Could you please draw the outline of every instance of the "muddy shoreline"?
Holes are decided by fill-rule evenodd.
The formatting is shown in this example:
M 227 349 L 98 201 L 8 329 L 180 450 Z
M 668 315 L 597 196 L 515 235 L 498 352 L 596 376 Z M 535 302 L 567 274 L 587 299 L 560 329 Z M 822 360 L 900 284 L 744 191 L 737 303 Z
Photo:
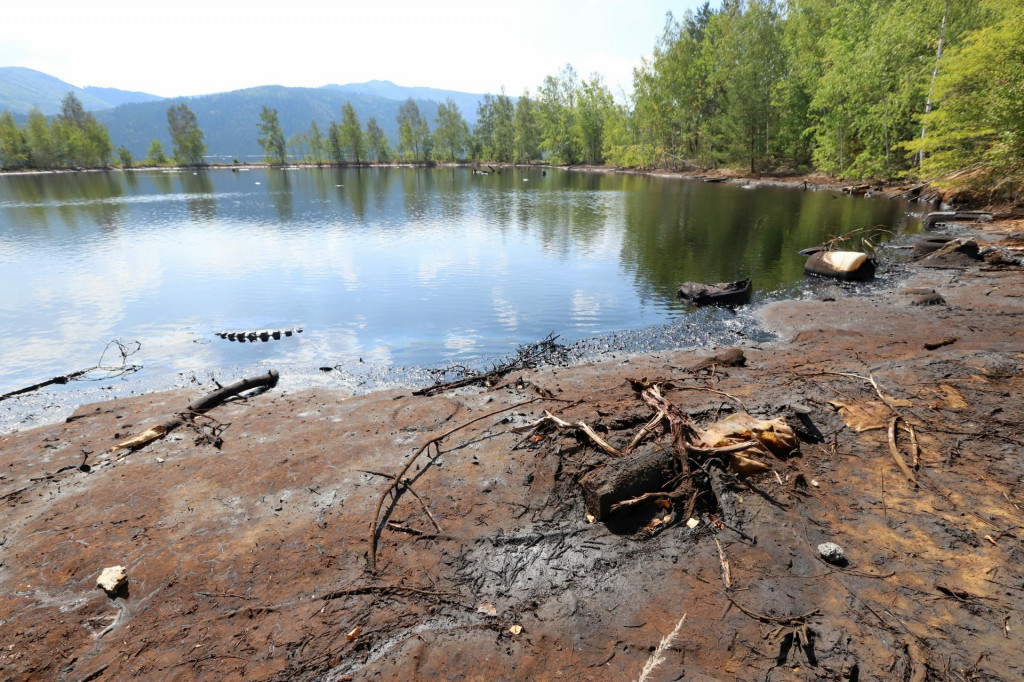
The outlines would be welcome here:
M 746 366 L 685 369 L 713 349 L 610 356 L 578 366 L 521 371 L 493 388 L 466 388 L 427 398 L 399 388 L 358 396 L 322 389 L 276 389 L 213 409 L 205 433 L 183 428 L 135 452 L 106 452 L 114 444 L 168 418 L 207 390 L 206 386 L 82 406 L 67 421 L 0 436 L 0 496 L 7 520 L 0 534 L 0 671 L 8 679 L 553 679 L 636 679 L 657 652 L 663 660 L 646 679 L 842 680 L 1020 679 L 1024 604 L 1024 475 L 1021 392 L 1024 387 L 1024 271 L 1016 266 L 957 260 L 909 263 L 894 289 L 852 296 L 840 286 L 818 299 L 772 302 L 759 315 L 780 341 L 742 344 Z M 584 435 L 571 431 L 514 433 L 549 410 L 569 422 L 583 421 L 619 448 L 653 415 L 626 379 L 671 379 L 666 395 L 700 425 L 739 410 L 800 425 L 800 453 L 768 461 L 772 472 L 733 482 L 719 507 L 696 505 L 692 529 L 681 505 L 650 504 L 615 522 L 588 522 L 578 480 L 610 461 Z M 913 427 L 921 449 L 913 486 L 896 467 L 884 428 L 895 413 Z M 1024 247 L 1024 222 L 950 228 L 1017 253 Z M 400 496 L 381 498 L 390 480 L 423 445 L 460 426 L 410 470 Z M 125 565 L 128 587 L 112 597 L 94 585 L 103 567 Z M 368 570 L 373 508 L 384 499 L 375 572 Z M 848 564 L 825 564 L 815 549 L 823 541 L 842 545 Z M 921 291 L 935 290 L 943 303 L 915 306 Z M 895 435 L 907 455 L 907 434 L 897 425 Z M 659 431 L 650 438 L 660 448 L 670 439 Z

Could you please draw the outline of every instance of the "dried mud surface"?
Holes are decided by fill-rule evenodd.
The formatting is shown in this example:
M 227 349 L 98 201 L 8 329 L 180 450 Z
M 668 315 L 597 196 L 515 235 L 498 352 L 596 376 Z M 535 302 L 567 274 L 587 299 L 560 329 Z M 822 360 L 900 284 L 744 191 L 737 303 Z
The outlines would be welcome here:
M 638 679 L 645 664 L 661 658 L 646 680 L 1020 680 L 1024 583 L 1021 390 L 1024 385 L 1024 271 L 978 264 L 915 269 L 900 289 L 872 296 L 845 296 L 840 286 L 829 299 L 772 304 L 763 316 L 783 341 L 744 349 L 748 365 L 687 371 L 695 354 L 668 352 L 516 374 L 504 386 L 418 398 L 398 389 L 352 398 L 321 390 L 268 393 L 222 405 L 209 414 L 225 427 L 219 449 L 184 428 L 121 458 L 105 453 L 112 444 L 164 420 L 202 392 L 180 391 L 84 406 L 67 422 L 9 434 L 0 441 L 0 592 L 0 678 L 18 680 Z M 512 433 L 549 410 L 568 421 L 583 420 L 617 447 L 627 442 L 652 415 L 625 378 L 668 377 L 676 386 L 665 395 L 701 424 L 742 408 L 759 418 L 785 416 L 803 437 L 799 455 L 769 461 L 775 471 L 735 483 L 717 507 L 697 505 L 698 526 L 689 528 L 682 506 L 649 505 L 606 523 L 588 523 L 577 480 L 606 459 L 580 432 Z M 917 431 L 921 452 L 915 488 L 896 467 L 884 428 L 855 432 L 830 402 L 862 408 L 862 425 L 885 425 L 891 416 L 869 379 Z M 390 480 L 422 445 L 436 436 L 501 409 L 452 434 L 414 463 L 398 496 L 385 498 L 375 574 L 367 566 L 373 510 Z M 113 598 L 94 585 L 102 568 L 125 565 L 129 587 Z M 827 565 L 815 549 L 828 540 L 844 547 L 847 566 Z M 946 305 L 916 306 L 905 289 L 934 287 Z M 901 450 L 907 454 L 907 435 L 897 428 Z M 1007 228 L 990 238 L 1014 241 Z M 957 339 L 930 351 L 924 344 Z

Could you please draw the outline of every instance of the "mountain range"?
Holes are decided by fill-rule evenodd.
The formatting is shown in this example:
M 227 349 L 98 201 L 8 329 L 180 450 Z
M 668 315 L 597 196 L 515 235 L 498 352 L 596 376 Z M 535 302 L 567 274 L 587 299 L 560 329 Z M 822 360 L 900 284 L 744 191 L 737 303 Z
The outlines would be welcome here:
M 394 144 L 398 136 L 397 114 L 400 106 L 410 97 L 416 101 L 422 115 L 433 125 L 439 103 L 451 97 L 470 127 L 476 122 L 477 106 L 484 95 L 426 87 L 406 87 L 382 80 L 308 88 L 272 85 L 193 97 L 165 98 L 146 93 L 99 87 L 77 87 L 48 74 L 21 67 L 0 67 L 0 111 L 8 110 L 22 123 L 33 106 L 49 116 L 59 112 L 61 100 L 70 92 L 74 92 L 85 108 L 107 127 L 114 145 L 126 147 L 136 159 L 143 159 L 152 140 L 159 139 L 168 153 L 172 149 L 165 116 L 168 106 L 184 102 L 192 109 L 203 132 L 210 160 L 220 162 L 236 159 L 243 161 L 261 160 L 264 154 L 257 141 L 260 110 L 265 106 L 277 109 L 281 127 L 288 139 L 298 132 L 307 132 L 314 120 L 325 135 L 331 121 L 341 121 L 341 108 L 350 101 L 363 127 L 372 116 Z

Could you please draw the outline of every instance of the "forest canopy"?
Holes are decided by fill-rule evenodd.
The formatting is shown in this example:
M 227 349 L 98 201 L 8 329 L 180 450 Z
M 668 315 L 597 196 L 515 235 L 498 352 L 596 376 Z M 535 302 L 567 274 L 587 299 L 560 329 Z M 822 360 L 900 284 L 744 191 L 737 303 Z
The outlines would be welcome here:
M 669 14 L 650 55 L 634 72 L 632 94 L 612 93 L 599 73 L 583 77 L 569 64 L 543 79 L 533 93 L 483 95 L 471 128 L 453 100 L 438 104 L 437 115 L 428 117 L 411 97 L 398 109 L 396 138 L 389 141 L 376 117 L 368 116 L 365 127 L 350 102 L 342 108 L 340 122 L 312 120 L 308 130 L 281 131 L 276 108 L 264 107 L 254 132 L 271 163 L 300 161 L 345 163 L 444 160 L 608 164 L 633 167 L 736 168 L 750 172 L 819 171 L 846 178 L 901 179 L 950 177 L 1019 194 L 1024 160 L 1024 0 L 722 0 L 716 7 L 708 2 L 678 18 Z M 60 115 L 48 119 L 36 110 L 22 126 L 6 111 L 0 118 L 0 167 L 9 168 L 105 166 L 113 150 L 107 132 L 70 94 Z M 167 111 L 176 161 L 201 164 L 205 146 L 194 114 L 184 103 Z M 147 161 L 165 162 L 164 150 L 151 148 Z M 131 158 L 118 149 L 122 164 Z

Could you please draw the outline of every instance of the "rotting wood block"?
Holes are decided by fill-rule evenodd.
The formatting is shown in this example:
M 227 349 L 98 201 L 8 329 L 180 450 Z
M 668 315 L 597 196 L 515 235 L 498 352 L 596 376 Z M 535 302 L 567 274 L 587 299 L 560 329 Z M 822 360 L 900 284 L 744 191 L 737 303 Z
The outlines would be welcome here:
M 605 520 L 609 515 L 612 504 L 637 497 L 647 492 L 667 490 L 670 482 L 677 478 L 682 470 L 673 445 L 646 444 L 627 458 L 617 460 L 612 464 L 595 469 L 581 477 L 579 483 L 583 490 L 586 510 L 598 520 Z

